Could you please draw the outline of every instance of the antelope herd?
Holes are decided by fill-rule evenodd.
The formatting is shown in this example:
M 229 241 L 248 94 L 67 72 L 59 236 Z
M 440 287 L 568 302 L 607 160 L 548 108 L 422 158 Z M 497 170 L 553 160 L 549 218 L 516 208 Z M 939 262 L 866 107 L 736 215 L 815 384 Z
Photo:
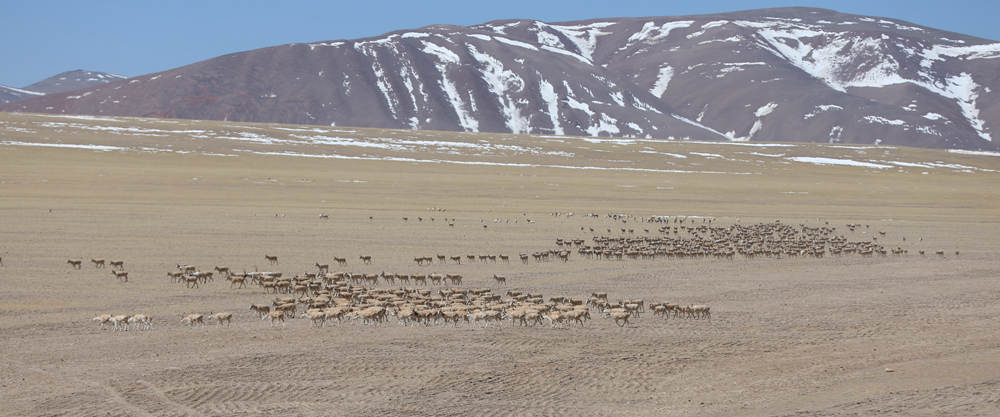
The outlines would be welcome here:
M 94 265 L 95 269 L 104 269 L 107 264 L 111 264 L 111 275 L 124 283 L 128 283 L 128 273 L 124 269 L 125 262 L 121 260 L 113 260 L 108 262 L 104 259 L 99 259 L 91 258 L 90 262 Z M 66 263 L 70 265 L 72 269 L 78 270 L 82 269 L 83 259 L 69 259 Z
M 801 224 L 794 226 L 777 221 L 772 223 L 760 223 L 748 225 L 733 224 L 727 227 L 719 227 L 703 224 L 695 226 L 669 225 L 659 227 L 660 236 L 624 237 L 594 236 L 592 245 L 583 245 L 582 240 L 557 239 L 556 245 L 575 245 L 579 254 L 585 258 L 614 260 L 698 257 L 708 257 L 731 259 L 737 254 L 746 258 L 767 257 L 777 258 L 803 256 L 822 257 L 828 254 L 836 256 L 856 254 L 865 257 L 876 255 L 886 256 L 889 252 L 883 245 L 876 243 L 876 237 L 872 236 L 872 240 L 849 241 L 845 236 L 836 234 L 836 228 L 827 226 L 811 227 Z M 898 247 L 889 249 L 893 255 L 907 254 L 907 250 Z
M 268 293 L 293 295 L 276 297 L 268 303 L 252 304 L 249 309 L 260 320 L 268 321 L 270 326 L 285 326 L 288 319 L 307 318 L 311 327 L 322 328 L 333 322 L 342 324 L 353 321 L 365 325 L 380 326 L 394 321 L 402 326 L 452 326 L 498 327 L 505 321 L 510 321 L 512 326 L 531 327 L 542 325 L 557 328 L 582 327 L 592 319 L 592 311 L 622 327 L 633 323 L 645 311 L 646 303 L 640 299 L 627 299 L 609 302 L 607 292 L 593 292 L 587 300 L 562 296 L 546 298 L 541 294 L 512 289 L 501 295 L 488 288 L 471 289 L 454 286 L 462 284 L 462 276 L 455 274 L 404 275 L 400 274 L 354 274 L 341 272 L 321 274 L 308 273 L 285 279 L 278 272 L 249 272 L 234 274 L 226 267 L 215 266 L 215 271 L 244 286 L 248 281 L 263 288 Z M 709 307 L 702 305 L 685 305 L 653 302 L 650 306 L 656 316 L 711 320 Z M 103 330 L 109 324 L 113 331 L 127 331 L 132 323 L 137 330 L 152 330 L 152 318 L 146 314 L 116 315 L 105 314 L 94 318 Z M 206 314 L 194 313 L 181 315 L 180 323 L 190 327 L 207 326 L 206 320 L 215 322 L 217 327 L 230 327 L 235 314 L 228 312 Z M 168 273 L 172 279 L 198 284 L 210 281 L 214 272 L 202 272 L 192 265 L 177 264 L 177 271 Z M 373 286 L 381 281 L 387 284 L 407 283 L 411 280 L 425 284 L 428 277 L 432 283 L 454 285 L 436 290 L 409 287 L 379 288 Z M 506 277 L 495 274 L 491 277 L 499 286 L 506 284 Z
M 550 297 L 547 302 L 541 294 L 513 289 L 500 294 L 489 288 L 470 289 L 460 287 L 466 280 L 462 274 L 380 272 L 376 273 L 331 272 L 331 263 L 313 262 L 314 271 L 287 276 L 279 272 L 234 272 L 227 266 L 216 265 L 211 271 L 203 271 L 194 265 L 176 264 L 176 270 L 167 272 L 170 281 L 195 289 L 213 281 L 216 274 L 228 281 L 231 289 L 258 288 L 276 297 L 272 301 L 249 306 L 254 316 L 272 326 L 285 326 L 287 320 L 306 318 L 312 327 L 321 328 L 333 323 L 357 322 L 377 326 L 394 321 L 403 326 L 432 325 L 497 327 L 506 319 L 513 326 L 527 327 L 546 324 L 552 327 L 584 326 L 593 313 L 623 327 L 635 323 L 648 308 L 653 317 L 712 321 L 711 308 L 703 304 L 647 303 L 638 299 L 626 299 L 609 302 L 607 293 L 595 292 L 587 298 Z M 909 252 L 899 247 L 888 249 L 879 243 L 876 236 L 886 239 L 886 231 L 872 232 L 869 239 L 850 239 L 828 224 L 818 227 L 786 224 L 779 222 L 717 226 L 712 219 L 702 218 L 700 223 L 689 218 L 657 216 L 645 218 L 620 214 L 607 214 L 611 220 L 631 227 L 619 228 L 620 236 L 594 234 L 591 239 L 555 238 L 555 248 L 518 253 L 521 263 L 558 261 L 567 262 L 574 251 L 582 259 L 620 260 L 629 259 L 711 258 L 731 260 L 737 255 L 746 258 L 818 257 L 852 255 L 903 255 Z M 433 265 L 509 264 L 510 256 L 503 254 L 447 254 L 412 258 L 418 266 Z M 127 315 L 104 314 L 94 318 L 102 329 L 110 326 L 113 331 L 128 331 L 130 323 L 140 330 L 152 329 L 152 319 L 145 314 Z M 180 322 L 192 327 L 206 325 L 206 319 L 215 322 L 218 327 L 232 325 L 234 313 L 184 314 Z M 110 264 L 111 274 L 125 282 L 129 280 L 123 261 L 91 258 L 90 262 L 99 270 Z M 494 273 L 484 279 L 493 283 L 495 289 L 508 286 L 508 277 Z M 364 266 L 374 264 L 373 255 L 361 255 L 357 257 Z M 866 233 L 860 224 L 847 224 L 849 233 Z M 66 262 L 74 269 L 82 269 L 83 259 L 70 259 Z M 278 256 L 267 254 L 263 256 L 269 265 L 278 265 Z M 347 257 L 332 257 L 338 267 L 347 265 Z M 569 218 L 573 213 L 557 213 L 551 216 Z M 635 236 L 635 224 L 647 236 Z M 587 219 L 600 218 L 596 213 L 583 215 Z
M 502 295 L 487 288 L 473 289 L 454 287 L 435 291 L 412 288 L 377 288 L 353 285 L 343 278 L 324 281 L 322 288 L 297 298 L 291 297 L 278 297 L 267 303 L 250 305 L 249 309 L 261 320 L 268 320 L 272 327 L 280 323 L 284 328 L 286 319 L 298 317 L 309 319 L 309 327 L 324 328 L 330 323 L 343 324 L 353 321 L 365 325 L 379 326 L 394 322 L 401 326 L 423 326 L 440 325 L 454 327 L 465 325 L 487 328 L 501 326 L 503 321 L 510 321 L 512 326 L 530 327 L 547 324 L 551 327 L 585 326 L 594 310 L 622 327 L 628 325 L 630 319 L 638 319 L 645 310 L 645 303 L 642 299 L 619 300 L 614 303 L 608 302 L 607 293 L 592 293 L 588 300 L 560 296 L 549 298 L 547 302 L 542 294 L 511 290 Z M 666 303 L 652 303 L 655 316 L 711 320 L 710 308 L 705 305 L 682 305 Z
M 462 264 L 463 256 L 459 255 L 455 256 L 451 256 L 440 254 L 436 254 L 435 257 L 428 256 L 418 257 L 412 258 L 417 265 L 429 265 L 434 263 L 436 257 L 438 263 L 442 264 L 446 264 L 449 260 L 455 264 Z M 502 254 L 495 255 L 491 254 L 483 255 L 467 254 L 465 257 L 467 264 L 476 263 L 478 258 L 478 263 L 509 263 L 509 256 Z
M 92 320 L 98 322 L 102 330 L 110 324 L 112 331 L 128 331 L 131 324 L 135 330 L 152 330 L 152 317 L 145 314 L 122 315 L 102 314 L 93 318 Z

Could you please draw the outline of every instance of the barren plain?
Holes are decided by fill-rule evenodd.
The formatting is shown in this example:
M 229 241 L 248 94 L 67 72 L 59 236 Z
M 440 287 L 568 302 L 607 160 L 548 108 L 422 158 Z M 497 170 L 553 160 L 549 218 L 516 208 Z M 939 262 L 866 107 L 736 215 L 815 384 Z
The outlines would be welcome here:
M 673 142 L 410 131 L 0 113 L 0 415 L 576 415 L 737 416 L 1000 415 L 1000 156 L 881 146 Z M 598 290 L 610 297 L 711 305 L 712 321 L 644 315 L 622 328 L 596 311 L 585 326 L 444 326 L 363 325 L 356 320 L 315 329 L 299 317 L 273 329 L 247 308 L 275 298 L 258 287 L 236 289 L 220 278 L 193 289 L 166 279 L 177 264 L 228 265 L 235 271 L 277 270 L 289 275 L 315 271 L 314 262 L 333 263 L 333 257 L 347 257 L 346 272 L 462 273 L 465 287 L 493 287 L 492 274 L 506 275 L 509 289 L 583 298 Z M 687 258 L 600 260 L 572 254 L 567 262 L 518 262 L 516 255 L 555 248 L 556 238 L 591 239 L 595 236 L 658 236 L 657 224 L 615 220 L 608 213 L 683 218 L 688 226 L 767 222 L 836 227 L 838 235 L 908 250 L 904 255 L 871 256 Z M 120 332 L 100 328 L 91 318 L 101 313 L 151 314 L 153 330 Z M 512 263 L 414 264 L 414 256 L 508 254 Z M 78 271 L 65 264 L 69 258 L 123 259 L 130 278 L 125 284 L 87 262 Z M 188 327 L 179 322 L 184 313 L 234 312 L 232 327 Z M 266 265 L 264 254 L 280 256 L 279 266 Z M 373 255 L 372 265 L 360 264 L 360 255 Z

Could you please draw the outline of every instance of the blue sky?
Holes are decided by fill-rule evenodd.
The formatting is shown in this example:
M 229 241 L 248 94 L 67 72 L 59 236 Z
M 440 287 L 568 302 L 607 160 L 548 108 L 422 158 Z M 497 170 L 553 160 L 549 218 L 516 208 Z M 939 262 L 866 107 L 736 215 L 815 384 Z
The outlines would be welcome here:
M 184 1 L 130 0 L 86 1 L 0 0 L 0 56 L 6 61 L 0 67 L 0 84 L 21 87 L 63 71 L 79 68 L 111 72 L 131 76 L 164 70 L 229 53 L 286 43 L 365 37 L 400 29 L 414 28 L 437 23 L 467 25 L 508 18 L 528 18 L 553 22 L 608 17 L 664 16 L 721 12 L 770 7 L 801 6 L 829 8 L 843 12 L 896 18 L 928 26 L 996 40 L 1000 38 L 1000 26 L 994 22 L 1000 15 L 1000 0 L 847 0 L 831 1 L 715 0 L 681 1 L 498 0 L 318 1 L 245 1 L 211 0 Z

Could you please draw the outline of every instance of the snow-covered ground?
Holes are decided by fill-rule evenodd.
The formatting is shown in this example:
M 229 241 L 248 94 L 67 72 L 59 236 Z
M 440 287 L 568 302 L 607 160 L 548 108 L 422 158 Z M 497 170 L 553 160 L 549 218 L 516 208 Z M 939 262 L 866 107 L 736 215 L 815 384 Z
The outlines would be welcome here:
M 97 151 L 142 152 L 229 158 L 253 155 L 281 157 L 522 168 L 544 168 L 668 174 L 753 175 L 772 169 L 788 169 L 810 165 L 833 166 L 848 169 L 874 169 L 878 172 L 911 172 L 923 175 L 935 172 L 1000 173 L 1000 153 L 958 150 L 934 151 L 885 146 L 732 142 L 679 141 L 648 139 L 564 136 L 540 136 L 280 125 L 158 119 L 20 114 L 0 114 L 0 147 L 41 147 Z

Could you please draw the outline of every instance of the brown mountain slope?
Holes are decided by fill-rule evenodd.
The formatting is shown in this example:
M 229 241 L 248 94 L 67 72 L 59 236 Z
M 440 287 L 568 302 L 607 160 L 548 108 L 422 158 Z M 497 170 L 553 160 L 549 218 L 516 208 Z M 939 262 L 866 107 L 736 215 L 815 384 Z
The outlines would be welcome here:
M 607 19 L 553 24 L 527 20 L 499 21 L 468 27 L 438 25 L 365 39 L 283 45 L 227 55 L 182 67 L 71 93 L 40 97 L 2 106 L 0 110 L 166 117 L 399 128 L 632 137 L 901 144 L 934 147 L 995 150 L 1000 108 L 995 92 L 1000 82 L 1000 44 L 889 19 L 850 15 L 822 9 L 784 8 L 696 16 Z

